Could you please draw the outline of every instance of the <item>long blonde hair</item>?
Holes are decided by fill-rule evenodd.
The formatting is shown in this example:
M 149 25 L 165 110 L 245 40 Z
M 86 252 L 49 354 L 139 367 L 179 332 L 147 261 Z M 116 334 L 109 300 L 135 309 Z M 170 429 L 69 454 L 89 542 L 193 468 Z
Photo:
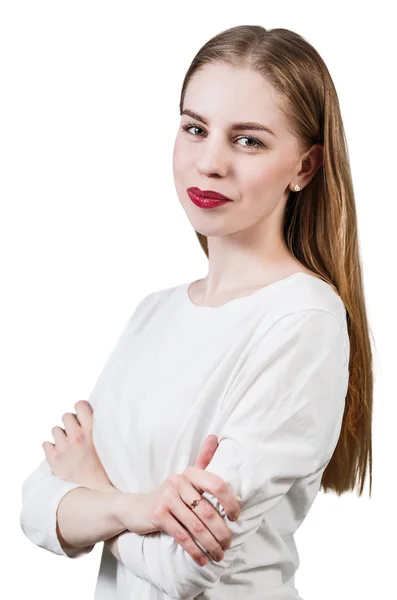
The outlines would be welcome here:
M 365 305 L 358 239 L 356 209 L 347 144 L 337 94 L 328 69 L 319 54 L 303 37 L 287 29 L 279 28 L 266 30 L 263 26 L 244 25 L 226 29 L 211 39 L 198 51 L 185 75 L 180 96 L 180 113 L 182 109 L 187 86 L 194 73 L 208 64 L 221 63 L 237 68 L 249 68 L 258 72 L 272 85 L 280 100 L 280 107 L 292 132 L 298 140 L 303 153 L 309 150 L 313 144 L 323 143 L 324 161 L 308 185 L 300 192 L 291 191 L 286 205 L 284 217 L 284 236 L 289 249 L 300 262 L 336 289 L 346 309 L 350 346 L 349 381 L 341 432 L 335 451 L 323 474 L 321 486 L 324 491 L 331 490 L 340 495 L 359 486 L 358 496 L 362 495 L 369 461 L 370 486 L 369 497 L 372 490 L 372 426 L 373 374 L 369 327 Z M 203 250 L 208 257 L 207 237 L 196 231 L 196 235 Z

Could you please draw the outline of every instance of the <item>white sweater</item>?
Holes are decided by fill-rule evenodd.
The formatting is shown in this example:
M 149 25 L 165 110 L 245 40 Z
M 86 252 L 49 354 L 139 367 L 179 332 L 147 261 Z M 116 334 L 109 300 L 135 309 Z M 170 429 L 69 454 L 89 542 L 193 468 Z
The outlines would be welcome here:
M 220 502 L 211 493 L 203 493 L 225 519 L 234 539 L 219 564 L 208 554 L 209 562 L 203 568 L 169 535 L 161 531 L 145 535 L 126 532 L 119 536 L 120 563 L 103 544 L 95 600 L 162 600 L 166 598 L 228 600 L 290 600 L 300 598 L 294 584 L 299 558 L 293 536 L 306 516 L 318 492 L 322 475 L 332 456 L 340 434 L 348 383 L 349 342 L 345 308 L 341 299 L 330 285 L 306 273 L 295 273 L 246 296 L 216 307 L 201 307 L 193 303 L 188 294 L 189 282 L 150 293 L 139 302 L 109 357 L 88 400 L 94 409 L 93 441 L 111 482 L 122 492 L 148 492 L 163 482 L 170 474 L 179 473 L 194 463 L 206 436 L 212 432 L 223 439 L 206 470 L 217 474 L 231 486 L 241 505 L 240 519 L 230 522 Z M 23 482 L 21 521 L 22 532 L 36 545 L 67 558 L 56 535 L 56 510 L 64 494 L 80 484 L 67 482 L 53 475 L 46 460 Z M 77 550 L 73 559 L 90 553 L 91 547 Z

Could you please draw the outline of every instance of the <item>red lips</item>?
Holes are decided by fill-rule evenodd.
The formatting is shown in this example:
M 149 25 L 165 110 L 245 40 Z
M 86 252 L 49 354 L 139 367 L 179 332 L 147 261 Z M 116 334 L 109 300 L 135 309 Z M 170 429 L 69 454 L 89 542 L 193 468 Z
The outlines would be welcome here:
M 210 190 L 200 190 L 200 188 L 194 187 L 190 187 L 186 190 L 192 193 L 199 197 L 210 199 L 225 201 L 232 201 L 231 199 L 217 192 Z

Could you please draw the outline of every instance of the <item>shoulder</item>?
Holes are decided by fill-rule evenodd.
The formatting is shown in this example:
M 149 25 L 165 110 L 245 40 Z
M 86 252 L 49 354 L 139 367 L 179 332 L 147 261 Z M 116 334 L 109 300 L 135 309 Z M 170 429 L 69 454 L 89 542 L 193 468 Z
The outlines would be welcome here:
M 178 294 L 183 284 L 178 284 L 180 285 L 171 286 L 158 289 L 145 294 L 136 304 L 132 314 L 131 319 L 136 320 L 137 318 L 142 319 L 146 319 L 149 315 L 153 316 L 155 312 L 157 314 L 161 313 L 166 315 L 167 311 L 172 312 L 175 308 L 175 303 L 177 303 L 179 298 Z
M 289 316 L 291 319 L 298 320 L 306 315 L 315 319 L 322 319 L 317 313 L 323 313 L 323 320 L 329 320 L 328 317 L 332 317 L 339 322 L 342 327 L 346 324 L 346 310 L 343 302 L 335 287 L 331 284 L 316 276 L 305 273 L 304 276 L 290 280 L 281 297 L 277 297 L 277 302 L 274 302 L 268 311 L 270 319 L 274 322 L 281 318 Z
M 165 301 L 172 300 L 174 296 L 176 298 L 179 291 L 184 284 L 183 283 L 177 285 L 164 287 L 150 292 L 143 297 L 139 304 L 143 306 L 153 306 L 160 303 L 164 303 Z
M 336 343 L 344 347 L 346 354 L 349 354 L 349 339 L 347 321 L 347 313 L 343 301 L 333 286 L 318 277 L 310 276 L 290 279 L 282 294 L 275 290 L 274 298 L 268 298 L 269 301 L 265 307 L 258 322 L 250 345 L 256 348 L 270 343 L 278 346 L 293 345 L 300 345 L 304 348 L 310 346 L 318 346 L 323 343 L 332 344 Z

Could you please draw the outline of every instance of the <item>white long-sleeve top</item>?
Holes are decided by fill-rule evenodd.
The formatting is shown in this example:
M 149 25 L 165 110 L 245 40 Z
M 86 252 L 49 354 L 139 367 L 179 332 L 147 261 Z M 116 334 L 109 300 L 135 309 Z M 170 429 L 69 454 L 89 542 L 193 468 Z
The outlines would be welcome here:
M 165 531 L 141 535 L 126 531 L 119 536 L 120 563 L 104 544 L 95 595 L 95 600 L 163 600 L 167 598 L 213 600 L 289 600 L 301 598 L 295 586 L 295 573 L 300 561 L 293 536 L 305 518 L 319 490 L 322 476 L 339 439 L 348 383 L 349 341 L 345 308 L 339 295 L 328 283 L 300 271 L 246 296 L 216 307 L 198 306 L 189 298 L 188 282 L 148 294 L 139 302 L 103 368 L 89 399 L 94 411 L 93 442 L 110 480 L 121 492 L 149 492 L 174 473 L 180 473 L 195 462 L 206 436 L 213 433 L 222 439 L 206 470 L 219 476 L 231 486 L 241 505 L 239 521 L 231 522 L 217 498 L 208 492 L 203 493 L 224 518 L 232 534 L 232 544 L 218 564 L 208 552 L 209 562 L 203 568 Z M 65 493 L 80 485 L 54 476 L 46 460 L 22 483 L 21 528 L 33 544 L 67 557 L 56 536 L 56 510 Z M 71 558 L 82 557 L 92 550 L 93 546 L 75 551 Z

